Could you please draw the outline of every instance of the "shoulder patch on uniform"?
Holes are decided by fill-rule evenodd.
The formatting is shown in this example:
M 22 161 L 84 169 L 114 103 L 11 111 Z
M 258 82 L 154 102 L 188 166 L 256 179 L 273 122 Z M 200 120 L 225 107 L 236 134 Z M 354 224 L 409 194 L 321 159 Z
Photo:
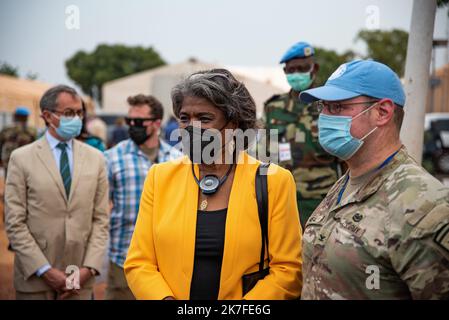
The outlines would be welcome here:
M 409 216 L 407 220 L 413 227 L 411 234 L 413 237 L 418 238 L 426 235 L 435 233 L 439 230 L 444 226 L 449 224 L 449 204 L 445 203 L 439 205 L 434 208 L 429 212 L 423 215 L 422 214 L 414 213 Z
M 436 227 L 439 223 L 445 221 L 446 219 L 449 223 L 449 204 L 440 204 L 432 209 L 432 210 L 419 219 L 419 221 L 412 221 L 415 220 L 410 217 L 409 220 L 410 223 L 414 222 L 414 225 L 418 225 L 416 226 L 423 229 L 432 229 Z M 420 216 L 416 214 L 416 216 L 418 216 L 419 217 Z
M 448 223 L 439 230 L 436 234 L 434 238 L 435 243 L 437 244 L 449 252 L 449 223 Z

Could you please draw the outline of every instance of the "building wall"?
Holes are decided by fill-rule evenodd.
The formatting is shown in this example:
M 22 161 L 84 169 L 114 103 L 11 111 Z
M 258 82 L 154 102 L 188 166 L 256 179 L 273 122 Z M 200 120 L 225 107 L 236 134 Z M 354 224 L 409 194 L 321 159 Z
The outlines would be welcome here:
M 141 93 L 148 94 L 150 90 L 151 74 L 148 72 L 144 72 L 118 79 L 107 83 L 103 85 L 103 90 L 102 94 L 103 100 L 102 104 L 103 104 L 102 112 L 109 113 L 126 114 L 128 109 L 127 99 L 129 96 Z
M 445 65 L 445 66 L 439 69 L 435 73 L 435 75 L 440 81 L 439 85 L 433 88 L 434 89 L 430 88 L 428 94 L 426 110 L 427 113 L 436 112 L 449 112 L 449 65 Z
M 40 116 L 40 112 L 39 103 L 41 95 L 52 85 L 39 82 L 2 75 L 0 75 L 0 128 L 9 125 L 12 121 L 12 114 L 18 106 L 25 106 L 30 110 L 31 114 L 28 121 L 29 125 L 38 128 L 44 127 L 44 123 Z
M 178 64 L 165 66 L 155 69 L 139 73 L 106 83 L 103 87 L 103 105 L 102 112 L 107 113 L 127 113 L 127 108 L 126 97 L 140 93 L 153 95 L 160 100 L 164 107 L 164 121 L 172 114 L 171 90 L 181 79 L 186 77 L 196 71 L 216 68 L 220 68 L 221 66 L 192 62 Z M 264 102 L 274 94 L 284 93 L 284 90 L 269 83 L 250 78 L 251 77 L 234 72 L 235 77 L 244 83 L 254 99 L 257 107 L 257 113 L 259 117 L 262 115 Z
M 28 124 L 33 127 L 42 129 L 46 126 L 40 116 L 41 114 L 39 104 L 41 97 L 52 85 L 47 83 L 43 83 L 38 81 L 16 78 L 10 76 L 0 75 L 0 129 L 12 123 L 12 114 L 18 106 L 25 106 L 30 110 L 31 114 L 28 120 Z M 89 114 L 95 114 L 95 107 L 91 98 L 83 96 Z

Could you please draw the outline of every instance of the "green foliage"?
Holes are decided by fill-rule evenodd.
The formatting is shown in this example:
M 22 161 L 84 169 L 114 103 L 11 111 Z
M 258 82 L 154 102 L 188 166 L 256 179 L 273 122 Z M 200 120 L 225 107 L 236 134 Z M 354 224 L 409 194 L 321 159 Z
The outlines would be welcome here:
M 438 0 L 437 3 L 438 7 L 442 7 L 447 5 L 449 2 L 449 0 Z
M 355 55 L 353 51 L 347 51 L 343 54 L 339 54 L 332 50 L 328 50 L 323 48 L 315 47 L 315 60 L 320 66 L 320 68 L 315 81 L 315 86 L 320 86 L 324 84 L 329 77 L 338 67 L 340 65 L 353 59 L 354 59 Z
M 406 55 L 407 51 L 408 33 L 402 30 L 395 29 L 391 31 L 386 31 L 376 30 L 372 31 L 364 30 L 360 30 L 355 40 L 361 40 L 366 42 L 368 54 L 363 58 L 367 59 L 369 58 L 383 63 L 387 65 L 397 73 L 401 78 L 404 74 Z
M 383 63 L 391 67 L 399 76 L 403 76 L 404 72 L 408 37 L 408 33 L 404 31 L 395 29 L 391 31 L 386 31 L 374 30 L 376 31 L 361 30 L 357 35 L 356 40 L 362 40 L 367 46 L 367 55 L 362 57 L 364 59 L 372 59 Z M 333 50 L 329 50 L 315 46 L 315 60 L 319 63 L 320 67 L 315 84 L 318 86 L 323 85 L 327 79 L 341 64 L 352 60 L 361 55 L 349 50 L 340 55 Z
M 6 62 L 1 62 L 0 65 L 0 74 L 3 74 L 15 77 L 19 77 L 19 72 L 18 67 L 15 67 L 11 65 Z
M 107 45 L 103 44 L 98 46 L 92 53 L 87 53 L 83 51 L 78 51 L 70 58 L 65 63 L 68 75 L 78 86 L 80 86 L 83 92 L 95 98 L 101 103 L 101 91 L 102 85 L 106 82 L 139 72 L 157 67 L 166 63 L 152 47 L 145 48 L 140 46 L 130 47 L 123 45 Z
M 0 62 L 0 74 L 3 74 L 19 78 L 20 77 L 19 72 L 19 68 L 17 67 L 15 67 L 6 62 Z M 26 74 L 25 78 L 29 80 L 35 80 L 38 78 L 38 74 L 30 71 Z

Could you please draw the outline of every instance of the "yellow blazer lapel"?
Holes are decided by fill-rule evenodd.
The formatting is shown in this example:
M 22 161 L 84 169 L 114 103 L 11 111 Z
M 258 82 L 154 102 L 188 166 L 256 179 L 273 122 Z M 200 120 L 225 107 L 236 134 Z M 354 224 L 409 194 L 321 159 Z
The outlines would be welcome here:
M 197 219 L 198 197 L 199 189 L 192 175 L 191 168 L 191 164 L 185 163 L 185 180 L 186 182 L 185 187 L 184 202 L 185 204 L 184 209 L 183 234 L 184 238 L 183 243 L 183 251 L 182 249 L 183 258 L 182 269 L 183 273 L 188 280 L 189 288 L 185 288 L 188 299 L 190 288 L 190 283 L 193 273 L 194 255 L 195 249 L 196 227 Z M 196 176 L 199 177 L 199 169 L 197 165 L 194 166 Z
M 74 191 L 77 186 L 81 174 L 84 161 L 84 149 L 80 142 L 74 139 L 73 142 L 73 168 L 72 181 L 70 190 L 70 194 L 69 201 L 72 199 Z
M 242 206 L 245 200 L 246 191 L 242 184 L 246 184 L 242 180 L 245 170 L 244 166 L 237 165 L 230 195 L 229 200 L 226 220 L 224 249 L 222 263 L 220 284 L 223 284 L 231 276 L 233 268 L 234 261 L 236 257 L 236 248 L 238 244 L 238 239 L 240 231 L 239 226 L 240 216 L 242 212 Z
M 250 162 L 256 160 L 249 157 L 246 152 L 242 152 L 239 157 L 238 166 L 237 164 L 235 175 L 229 200 L 226 222 L 224 251 L 223 256 L 221 274 L 220 285 L 223 286 L 232 275 L 234 270 L 233 266 L 237 263 L 238 255 L 238 248 L 241 235 L 244 234 L 244 227 L 242 220 L 242 216 L 249 211 L 246 210 L 246 204 L 254 199 L 255 189 L 254 179 L 257 166 L 257 161 L 254 165 Z
M 47 140 L 44 135 L 40 140 L 37 146 L 38 148 L 38 156 L 42 162 L 44 166 L 48 171 L 55 182 L 62 196 L 67 202 L 67 198 L 66 194 L 61 175 L 59 171 L 54 157 Z

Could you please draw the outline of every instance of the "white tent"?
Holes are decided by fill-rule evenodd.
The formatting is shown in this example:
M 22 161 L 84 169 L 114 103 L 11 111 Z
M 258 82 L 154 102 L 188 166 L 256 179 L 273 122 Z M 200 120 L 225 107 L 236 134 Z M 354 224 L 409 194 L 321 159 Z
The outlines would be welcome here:
M 164 119 L 167 119 L 172 113 L 172 104 L 170 94 L 171 90 L 180 80 L 197 71 L 218 68 L 223 68 L 223 66 L 210 64 L 199 62 L 194 59 L 191 59 L 183 63 L 168 65 L 135 74 L 108 82 L 103 85 L 103 108 L 102 113 L 122 114 L 126 114 L 128 107 L 126 101 L 128 96 L 135 95 L 140 93 L 153 95 L 160 100 L 164 107 L 165 111 Z M 258 117 L 262 116 L 263 106 L 264 102 L 273 95 L 287 91 L 281 86 L 277 86 L 260 76 L 260 69 L 253 78 L 251 75 L 250 68 L 246 68 L 242 73 L 242 67 L 230 68 L 229 69 L 237 78 L 245 84 L 256 102 Z

